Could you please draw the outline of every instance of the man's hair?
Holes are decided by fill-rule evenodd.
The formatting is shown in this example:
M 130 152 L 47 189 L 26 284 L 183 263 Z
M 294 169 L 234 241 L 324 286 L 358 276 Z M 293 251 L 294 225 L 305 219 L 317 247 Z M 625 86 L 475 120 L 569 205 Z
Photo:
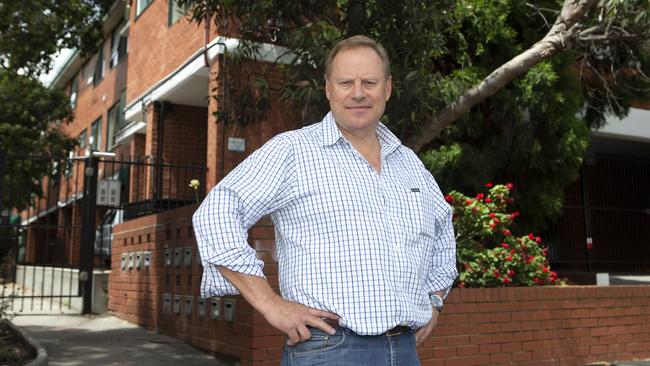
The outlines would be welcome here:
M 375 51 L 382 61 L 385 75 L 387 79 L 391 75 L 390 68 L 390 61 L 387 52 L 383 46 L 367 36 L 360 35 L 356 35 L 342 40 L 335 44 L 333 48 L 330 51 L 325 62 L 325 75 L 326 79 L 330 75 L 333 61 L 336 55 L 342 51 L 346 50 L 366 47 Z

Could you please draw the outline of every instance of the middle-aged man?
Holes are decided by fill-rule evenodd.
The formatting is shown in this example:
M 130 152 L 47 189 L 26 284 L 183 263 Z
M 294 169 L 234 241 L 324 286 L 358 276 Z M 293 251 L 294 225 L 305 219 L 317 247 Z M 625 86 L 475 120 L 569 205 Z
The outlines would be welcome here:
M 192 218 L 204 268 L 201 290 L 204 297 L 239 293 L 275 327 L 287 335 L 287 343 L 282 358 L 282 365 L 419 365 L 415 346 L 431 334 L 443 305 L 443 300 L 456 277 L 455 248 L 451 208 L 445 201 L 434 179 L 415 154 L 379 122 L 391 93 L 390 61 L 383 47 L 367 37 L 355 36 L 339 42 L 329 53 L 325 70 L 326 93 L 332 111 L 319 123 L 276 136 L 246 159 L 211 191 Z M 270 287 L 262 271 L 263 265 L 247 242 L 247 230 L 263 216 L 271 214 L 275 228 L 281 297 Z

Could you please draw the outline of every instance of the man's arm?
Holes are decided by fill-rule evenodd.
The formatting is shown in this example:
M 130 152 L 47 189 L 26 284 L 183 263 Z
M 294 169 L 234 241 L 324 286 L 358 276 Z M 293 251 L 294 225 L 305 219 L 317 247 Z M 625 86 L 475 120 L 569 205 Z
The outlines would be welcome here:
M 438 321 L 438 317 L 440 313 L 437 309 L 433 308 L 432 312 L 432 317 L 429 323 L 423 327 L 417 330 L 415 334 L 416 340 L 416 346 L 419 346 L 425 340 L 430 336 Z M 444 298 L 446 291 L 436 291 L 432 293 Z
M 286 334 L 288 338 L 287 344 L 291 346 L 310 338 L 311 334 L 306 326 L 308 325 L 322 330 L 330 334 L 334 334 L 335 330 L 321 318 L 328 318 L 334 320 L 340 319 L 336 314 L 312 308 L 293 302 L 285 300 L 276 293 L 264 278 L 232 271 L 222 266 L 218 266 L 218 270 L 229 282 L 233 284 L 246 300 L 265 317 L 269 324 Z
M 262 270 L 263 262 L 256 257 L 255 251 L 247 242 L 247 231 L 261 217 L 280 209 L 291 200 L 294 194 L 294 159 L 291 147 L 284 139 L 276 137 L 252 154 L 224 179 L 210 192 L 193 217 L 195 235 L 204 268 L 201 292 L 203 297 L 240 293 L 256 310 L 260 311 L 270 324 L 288 335 L 290 346 L 311 336 L 306 326 L 310 325 L 328 332 L 334 331 L 320 317 L 338 319 L 336 315 L 284 300 L 274 292 L 266 280 Z

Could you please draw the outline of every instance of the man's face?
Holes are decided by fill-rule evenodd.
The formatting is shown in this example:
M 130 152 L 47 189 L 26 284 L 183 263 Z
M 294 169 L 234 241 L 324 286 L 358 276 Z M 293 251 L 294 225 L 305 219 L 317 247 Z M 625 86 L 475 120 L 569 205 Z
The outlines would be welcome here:
M 370 48 L 364 47 L 360 47 L 340 51 L 332 61 L 330 75 L 326 77 L 326 93 L 335 120 L 340 127 L 350 132 L 355 133 L 374 130 L 385 109 L 386 101 L 390 98 L 391 88 L 391 79 L 385 75 L 382 61 L 378 54 Z

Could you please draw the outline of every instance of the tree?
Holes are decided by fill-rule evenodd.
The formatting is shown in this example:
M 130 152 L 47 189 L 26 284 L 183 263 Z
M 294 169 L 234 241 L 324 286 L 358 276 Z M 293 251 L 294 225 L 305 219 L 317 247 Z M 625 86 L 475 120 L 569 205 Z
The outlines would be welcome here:
M 95 50 L 102 37 L 102 18 L 113 1 L 105 0 L 31 1 L 0 1 L 0 101 L 0 148 L 8 156 L 4 179 L 4 207 L 25 208 L 29 203 L 31 193 L 40 193 L 40 178 L 49 173 L 50 165 L 47 161 L 62 159 L 76 142 L 62 133 L 61 124 L 70 122 L 73 116 L 69 103 L 69 98 L 63 90 L 45 87 L 36 77 L 51 70 L 52 55 L 64 48 L 76 48 L 83 54 Z
M 310 1 L 285 2 L 271 0 L 213 1 L 203 2 L 180 0 L 194 5 L 191 17 L 198 22 L 213 18 L 223 34 L 236 33 L 245 40 L 239 47 L 242 55 L 254 55 L 257 47 L 252 41 L 275 42 L 284 46 L 295 57 L 291 66 L 285 68 L 286 81 L 281 90 L 284 97 L 290 100 L 305 121 L 317 121 L 328 109 L 324 95 L 323 64 L 327 50 L 347 34 L 364 33 L 381 42 L 392 57 L 393 95 L 384 120 L 397 135 L 418 152 L 446 191 L 476 192 L 489 180 L 514 182 L 519 188 L 515 196 L 521 212 L 521 230 L 531 230 L 544 223 L 544 218 L 559 213 L 564 187 L 576 178 L 588 140 L 588 129 L 602 124 L 605 111 L 625 115 L 630 100 L 623 97 L 648 93 L 648 79 L 645 75 L 649 67 L 647 45 L 650 8 L 648 1 L 592 0 L 538 1 L 534 4 L 520 0 L 370 1 Z

